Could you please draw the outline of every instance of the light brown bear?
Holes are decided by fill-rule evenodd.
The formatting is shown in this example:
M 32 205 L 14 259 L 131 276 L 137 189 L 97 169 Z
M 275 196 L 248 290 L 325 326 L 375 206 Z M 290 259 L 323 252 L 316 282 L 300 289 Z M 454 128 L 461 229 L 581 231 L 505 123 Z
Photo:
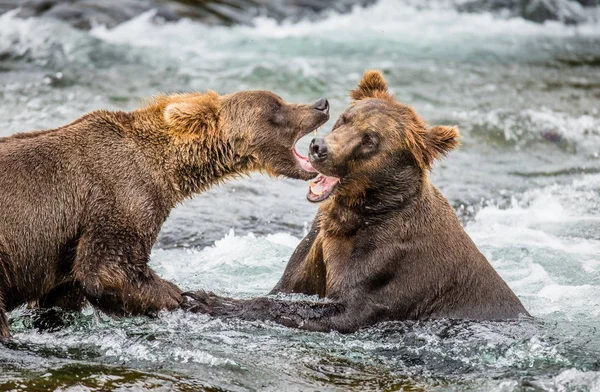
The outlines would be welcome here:
M 28 301 L 37 300 L 42 308 L 57 306 L 70 310 L 79 310 L 86 300 L 107 312 L 119 315 L 145 314 L 178 307 L 182 301 L 179 288 L 157 276 L 147 265 L 151 250 L 162 224 L 174 207 L 185 199 L 231 177 L 256 171 L 306 180 L 316 175 L 305 157 L 296 152 L 295 142 L 324 123 L 329 119 L 329 105 L 325 98 L 310 104 L 290 104 L 268 91 L 248 91 L 221 96 L 213 92 L 160 96 L 143 108 L 130 112 L 95 111 L 61 128 L 14 135 L 0 140 L 0 338 L 10 335 L 5 312 Z

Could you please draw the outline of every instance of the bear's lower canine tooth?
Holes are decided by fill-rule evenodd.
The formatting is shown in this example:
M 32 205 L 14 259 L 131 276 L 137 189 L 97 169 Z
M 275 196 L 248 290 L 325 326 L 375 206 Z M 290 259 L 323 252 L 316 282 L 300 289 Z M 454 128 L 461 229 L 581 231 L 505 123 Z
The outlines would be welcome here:
M 319 191 L 321 192 L 315 191 L 315 187 L 317 184 L 318 183 L 311 180 L 310 182 L 309 180 L 309 185 L 311 193 L 312 193 L 317 196 L 318 196 L 322 195 L 323 191 L 324 190 Z

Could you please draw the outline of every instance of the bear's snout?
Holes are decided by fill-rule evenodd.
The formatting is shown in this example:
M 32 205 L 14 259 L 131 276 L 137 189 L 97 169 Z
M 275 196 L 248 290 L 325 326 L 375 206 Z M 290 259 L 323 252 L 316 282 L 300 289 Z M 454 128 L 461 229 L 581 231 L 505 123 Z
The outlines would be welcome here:
M 329 115 L 329 110 L 330 108 L 328 100 L 325 98 L 321 98 L 314 103 L 313 106 L 315 109 L 320 111 L 327 115 Z
M 322 162 L 327 158 L 328 154 L 328 149 L 324 138 L 314 138 L 311 143 L 309 147 L 309 158 L 311 162 Z

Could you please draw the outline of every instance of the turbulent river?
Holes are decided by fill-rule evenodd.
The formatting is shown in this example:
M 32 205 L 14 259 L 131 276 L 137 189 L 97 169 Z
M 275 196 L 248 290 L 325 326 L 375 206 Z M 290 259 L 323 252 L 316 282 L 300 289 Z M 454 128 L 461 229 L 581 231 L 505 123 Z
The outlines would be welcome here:
M 518 18 L 502 18 L 486 13 L 460 14 L 443 0 L 418 8 L 418 2 L 380 1 L 374 6 L 344 14 L 329 13 L 319 20 L 282 24 L 262 17 L 251 27 L 210 27 L 187 20 L 166 24 L 155 23 L 150 12 L 110 29 L 100 26 L 82 32 L 54 19 L 20 19 L 11 11 L 0 16 L 0 136 L 63 125 L 94 109 L 130 110 L 155 93 L 213 89 L 222 93 L 248 89 L 270 89 L 289 101 L 306 102 L 327 96 L 335 119 L 348 104 L 347 94 L 367 67 L 383 70 L 397 98 L 415 107 L 432 124 L 458 124 L 463 145 L 435 167 L 432 180 L 450 200 L 472 238 L 533 315 L 535 320 L 506 323 L 423 322 L 387 323 L 350 334 L 304 332 L 261 322 L 226 321 L 180 312 L 162 313 L 158 319 L 134 318 L 116 320 L 89 310 L 71 317 L 66 328 L 53 332 L 37 332 L 23 308 L 11 312 L 13 340 L 0 349 L 0 389 L 22 390 L 78 389 L 241 390 L 369 390 L 600 391 L 600 25 L 596 21 L 572 27 L 552 21 L 541 25 Z M 266 293 L 276 282 L 317 208 L 305 200 L 307 183 L 256 176 L 231 181 L 179 206 L 164 225 L 150 263 L 160 275 L 187 289 L 203 288 L 231 296 L 247 298 Z M 330 121 L 319 133 L 325 134 L 335 121 Z M 305 149 L 312 135 L 300 141 Z

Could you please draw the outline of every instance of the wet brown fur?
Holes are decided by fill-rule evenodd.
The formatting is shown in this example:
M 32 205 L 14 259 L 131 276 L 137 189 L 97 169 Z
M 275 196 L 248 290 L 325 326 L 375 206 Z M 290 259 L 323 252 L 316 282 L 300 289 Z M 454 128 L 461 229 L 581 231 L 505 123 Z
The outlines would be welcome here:
M 107 312 L 118 315 L 147 314 L 178 307 L 182 301 L 179 288 L 160 278 L 147 266 L 148 258 L 161 226 L 172 208 L 185 199 L 231 177 L 247 174 L 254 170 L 306 180 L 314 175 L 301 170 L 290 151 L 296 140 L 325 122 L 329 116 L 313 104 L 290 104 L 268 91 L 248 91 L 221 96 L 213 92 L 158 96 L 142 108 L 131 112 L 95 111 L 59 128 L 13 135 L 0 140 L 0 338 L 9 334 L 5 312 L 28 301 L 35 301 L 42 307 L 61 306 L 70 310 L 80 309 L 86 299 Z
M 294 252 L 281 279 L 271 293 L 299 293 L 326 297 L 331 302 L 321 303 L 303 301 L 299 302 L 267 297 L 242 301 L 202 292 L 188 294 L 196 300 L 188 305 L 194 311 L 220 316 L 274 321 L 290 326 L 319 331 L 333 330 L 350 332 L 364 326 L 387 320 L 446 318 L 485 320 L 507 320 L 528 314 L 520 301 L 480 252 L 464 230 L 448 202 L 427 177 L 433 162 L 457 146 L 458 130 L 452 126 L 428 126 L 413 109 L 396 101 L 389 93 L 384 77 L 378 71 L 367 71 L 356 89 L 349 94 L 355 100 L 335 124 L 331 133 L 325 138 L 328 154 L 325 160 L 313 162 L 313 166 L 323 174 L 342 178 L 332 195 L 322 203 L 311 229 Z

